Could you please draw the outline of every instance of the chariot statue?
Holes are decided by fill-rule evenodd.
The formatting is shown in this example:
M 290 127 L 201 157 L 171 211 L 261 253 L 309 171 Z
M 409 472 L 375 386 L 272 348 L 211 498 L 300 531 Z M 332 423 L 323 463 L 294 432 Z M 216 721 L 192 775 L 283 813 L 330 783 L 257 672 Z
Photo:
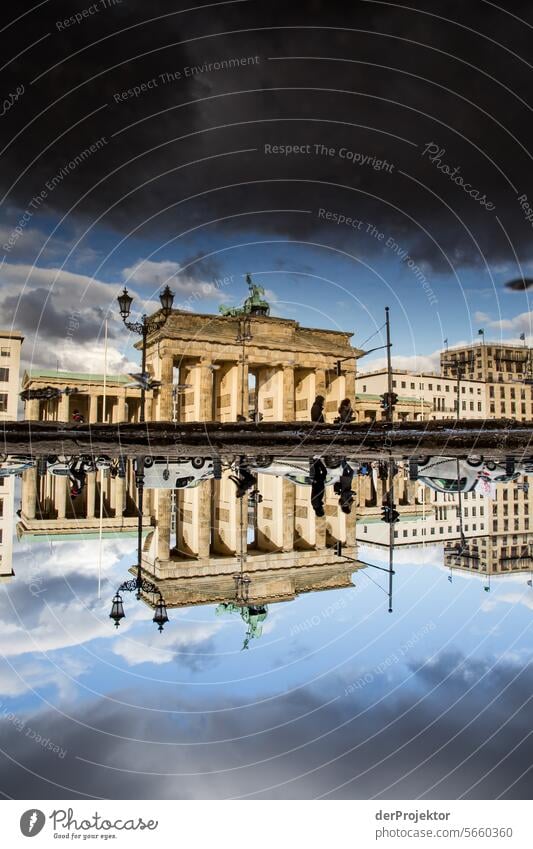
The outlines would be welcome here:
M 265 291 L 262 286 L 254 284 L 250 274 L 247 274 L 246 280 L 250 294 L 245 300 L 241 307 L 231 307 L 223 305 L 219 306 L 219 311 L 223 316 L 232 317 L 236 317 L 244 315 L 262 315 L 266 316 L 270 314 L 270 307 L 267 301 L 264 299 Z

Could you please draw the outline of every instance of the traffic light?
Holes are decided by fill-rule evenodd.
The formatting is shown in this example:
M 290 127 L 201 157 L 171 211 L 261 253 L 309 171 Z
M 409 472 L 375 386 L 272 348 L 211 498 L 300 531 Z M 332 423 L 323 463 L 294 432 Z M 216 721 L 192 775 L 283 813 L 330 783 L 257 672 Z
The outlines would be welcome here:
M 393 524 L 399 521 L 400 515 L 396 508 L 395 504 L 382 506 L 382 521 L 389 524 Z
M 382 410 L 387 414 L 392 415 L 393 410 L 398 401 L 398 395 L 393 392 L 386 392 L 381 395 L 381 400 L 380 402 Z

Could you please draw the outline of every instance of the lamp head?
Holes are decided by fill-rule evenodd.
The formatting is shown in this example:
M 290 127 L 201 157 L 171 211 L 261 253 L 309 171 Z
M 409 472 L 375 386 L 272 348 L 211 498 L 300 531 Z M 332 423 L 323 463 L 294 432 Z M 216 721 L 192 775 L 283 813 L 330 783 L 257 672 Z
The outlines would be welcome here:
M 126 287 L 125 286 L 123 292 L 119 295 L 117 299 L 119 306 L 120 313 L 123 320 L 126 320 L 130 314 L 133 298 L 130 296 Z

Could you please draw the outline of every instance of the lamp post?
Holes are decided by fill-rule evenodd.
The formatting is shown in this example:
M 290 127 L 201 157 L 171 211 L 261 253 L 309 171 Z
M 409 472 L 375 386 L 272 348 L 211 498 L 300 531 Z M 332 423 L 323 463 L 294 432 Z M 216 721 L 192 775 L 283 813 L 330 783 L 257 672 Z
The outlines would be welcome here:
M 139 322 L 128 321 L 133 300 L 126 287 L 117 299 L 122 320 L 127 329 L 141 336 L 142 340 L 141 393 L 141 403 L 139 421 L 144 424 L 145 419 L 146 369 L 146 351 L 148 335 L 162 328 L 166 322 L 172 310 L 174 295 L 167 284 L 160 296 L 162 315 L 149 318 L 144 314 Z
M 252 337 L 251 328 L 251 322 L 249 316 L 239 317 L 236 342 L 242 344 L 241 363 L 241 416 L 247 420 L 247 416 L 245 412 L 245 400 L 248 389 L 247 384 L 245 387 L 245 365 L 246 363 L 245 348 L 247 342 L 251 341 Z
M 385 323 L 376 331 L 379 332 L 385 327 L 386 335 L 386 344 L 371 348 L 354 355 L 356 361 L 369 354 L 378 350 L 387 349 L 387 392 L 382 395 L 382 406 L 386 414 L 386 420 L 391 424 L 393 420 L 394 408 L 397 402 L 397 396 L 393 391 L 393 375 L 391 353 L 392 343 L 391 339 L 390 318 L 390 312 L 389 307 L 385 307 Z M 353 358 L 351 357 L 346 357 L 336 361 L 335 366 L 336 376 L 342 375 L 342 363 Z
M 153 622 L 158 625 L 158 631 L 162 632 L 164 624 L 169 621 L 165 603 L 160 590 L 155 584 L 143 577 L 141 565 L 142 557 L 142 532 L 143 510 L 144 474 L 144 457 L 139 457 L 136 463 L 135 480 L 138 493 L 138 523 L 137 546 L 137 573 L 135 577 L 122 583 L 118 588 L 112 601 L 112 607 L 110 616 L 114 621 L 116 629 L 125 615 L 121 593 L 126 592 L 135 592 L 138 601 L 141 597 L 141 592 L 148 593 L 158 597 L 154 612 Z

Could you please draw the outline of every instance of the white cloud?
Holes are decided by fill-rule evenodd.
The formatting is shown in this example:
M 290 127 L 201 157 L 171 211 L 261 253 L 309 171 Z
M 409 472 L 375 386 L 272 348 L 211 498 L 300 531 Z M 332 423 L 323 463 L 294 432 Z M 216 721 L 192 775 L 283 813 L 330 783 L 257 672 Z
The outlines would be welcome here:
M 180 263 L 168 260 L 163 261 L 139 260 L 136 264 L 122 270 L 122 275 L 127 286 L 131 280 L 140 286 L 149 286 L 155 291 L 168 284 L 174 290 L 177 295 L 188 295 L 198 299 L 204 299 L 213 298 L 219 300 L 223 298 L 220 288 L 213 282 L 201 281 L 187 273 L 182 273 Z
M 418 354 L 409 356 L 397 355 L 392 357 L 392 365 L 394 369 L 400 369 L 415 373 L 424 372 L 435 372 L 440 370 L 440 349 L 428 355 Z M 361 363 L 358 370 L 358 374 L 361 375 L 367 372 L 379 370 L 385 368 L 387 364 L 386 357 L 380 357 L 364 365 Z
M 131 666 L 144 663 L 161 664 L 172 662 L 182 649 L 188 649 L 206 642 L 222 628 L 222 623 L 216 622 L 209 624 L 196 624 L 180 621 L 174 630 L 167 629 L 161 634 L 157 632 L 149 636 L 140 643 L 132 636 L 120 639 L 113 645 L 113 653 L 122 658 Z

